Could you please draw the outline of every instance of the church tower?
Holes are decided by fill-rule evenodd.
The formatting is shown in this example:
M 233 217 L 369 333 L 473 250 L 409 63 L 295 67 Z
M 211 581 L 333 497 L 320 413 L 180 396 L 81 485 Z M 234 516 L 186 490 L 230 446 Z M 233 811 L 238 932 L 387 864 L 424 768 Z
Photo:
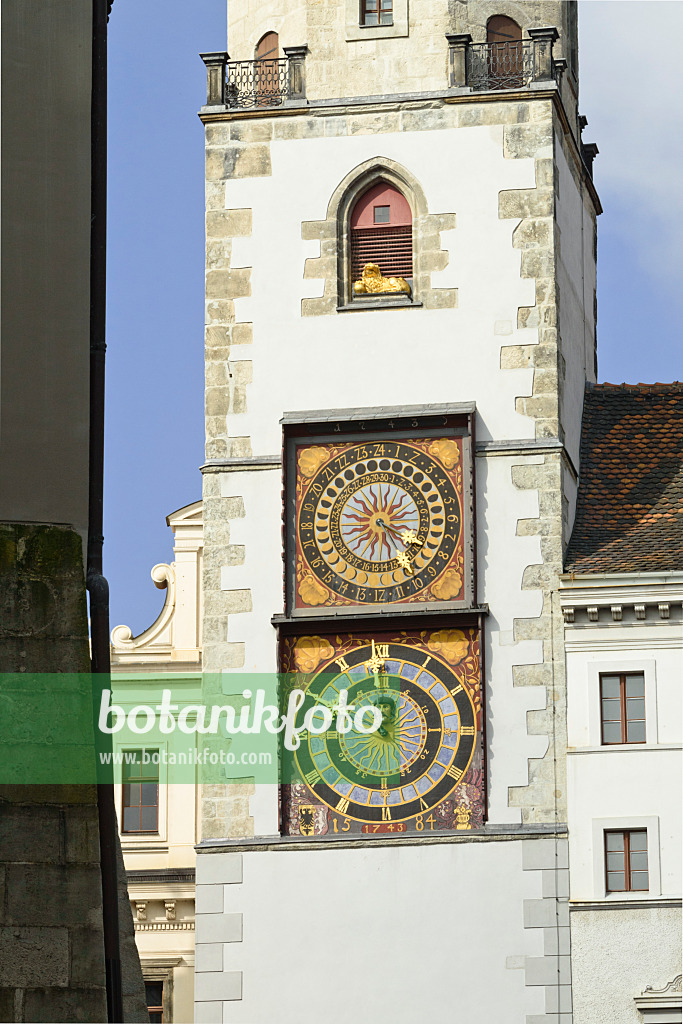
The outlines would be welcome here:
M 228 0 L 229 52 L 205 53 L 209 95 L 200 115 L 206 129 L 206 409 L 204 623 L 205 699 L 240 706 L 258 674 L 280 673 L 280 698 L 302 688 L 308 725 L 295 752 L 280 749 L 279 774 L 205 786 L 197 863 L 196 1000 L 198 1022 L 495 1020 L 536 1024 L 571 1021 L 571 974 L 567 901 L 566 714 L 562 621 L 556 589 L 575 509 L 583 386 L 595 378 L 596 193 L 590 176 L 595 147 L 581 142 L 575 2 L 352 0 Z M 333 716 L 342 692 L 379 727 L 366 733 L 362 718 L 346 733 Z

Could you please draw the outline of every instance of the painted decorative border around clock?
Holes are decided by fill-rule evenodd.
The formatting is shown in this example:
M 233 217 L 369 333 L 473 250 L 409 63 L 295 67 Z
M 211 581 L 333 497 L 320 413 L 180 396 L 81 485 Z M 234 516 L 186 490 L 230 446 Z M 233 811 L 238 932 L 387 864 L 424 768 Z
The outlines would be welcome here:
M 479 829 L 485 823 L 485 787 L 482 691 L 481 638 L 479 628 L 432 628 L 395 629 L 387 632 L 286 636 L 280 638 L 280 663 L 283 674 L 281 700 L 285 707 L 292 689 L 298 688 L 319 697 L 318 691 L 347 668 L 363 661 L 370 650 L 388 651 L 387 660 L 404 659 L 404 663 L 427 667 L 435 676 L 434 689 L 457 693 L 458 748 L 444 777 L 417 803 L 411 796 L 409 778 L 390 778 L 381 793 L 388 794 L 388 807 L 376 807 L 371 794 L 364 806 L 355 807 L 353 794 L 361 789 L 350 791 L 351 800 L 334 788 L 315 776 L 315 755 L 311 756 L 310 737 L 305 735 L 299 753 L 284 756 L 282 794 L 282 835 L 314 837 L 357 834 L 361 837 L 384 833 L 413 833 Z M 325 735 L 326 749 L 342 749 L 335 731 L 330 746 Z M 441 728 L 453 721 L 441 716 Z M 363 785 L 377 787 L 377 778 Z M 401 681 L 400 690 L 411 688 Z M 425 713 L 431 704 L 426 698 Z

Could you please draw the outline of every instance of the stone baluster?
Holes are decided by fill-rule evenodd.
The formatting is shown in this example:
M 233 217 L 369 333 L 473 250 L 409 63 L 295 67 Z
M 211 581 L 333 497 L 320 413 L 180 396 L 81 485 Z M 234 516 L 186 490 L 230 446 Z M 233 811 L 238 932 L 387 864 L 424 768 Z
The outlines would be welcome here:
M 467 84 L 467 51 L 472 39 L 471 34 L 459 34 L 447 33 L 446 37 L 449 47 L 449 88 L 464 88 Z
M 554 27 L 541 27 L 528 29 L 529 36 L 534 42 L 534 61 L 533 80 L 539 82 L 553 81 L 553 63 L 552 54 L 554 42 L 559 38 L 559 31 Z
M 285 47 L 284 52 L 288 60 L 289 79 L 288 84 L 288 100 L 300 101 L 305 101 L 306 95 L 305 62 L 305 58 L 308 51 L 307 45 L 291 47 Z
M 207 106 L 225 106 L 225 93 L 226 67 L 229 55 L 226 51 L 199 54 L 207 67 Z

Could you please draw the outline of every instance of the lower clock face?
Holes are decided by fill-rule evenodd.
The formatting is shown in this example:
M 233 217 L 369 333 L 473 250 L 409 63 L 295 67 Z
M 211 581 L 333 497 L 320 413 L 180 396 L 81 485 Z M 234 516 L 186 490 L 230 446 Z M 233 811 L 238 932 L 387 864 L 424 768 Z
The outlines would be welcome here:
M 328 655 L 295 684 L 306 691 L 306 700 L 298 712 L 297 725 L 316 704 L 333 707 L 344 689 L 348 692 L 347 703 L 356 709 L 378 709 L 379 728 L 371 732 L 354 726 L 344 734 L 335 720 L 325 733 L 303 732 L 300 748 L 288 754 L 294 800 L 299 809 L 288 820 L 290 832 L 309 835 L 352 830 L 364 832 L 422 830 L 438 824 L 440 828 L 472 827 L 481 817 L 482 803 L 479 789 L 472 791 L 470 767 L 480 763 L 481 738 L 479 696 L 478 645 L 472 631 L 442 630 L 426 635 L 420 644 L 373 638 L 332 645 L 320 637 L 304 638 L 299 649 L 308 660 L 316 642 L 318 652 Z M 368 710 L 359 723 L 367 725 L 373 717 Z M 438 819 L 433 812 L 450 804 Z M 457 825 L 456 810 L 460 810 L 461 827 Z M 463 800 L 455 799 L 461 785 Z

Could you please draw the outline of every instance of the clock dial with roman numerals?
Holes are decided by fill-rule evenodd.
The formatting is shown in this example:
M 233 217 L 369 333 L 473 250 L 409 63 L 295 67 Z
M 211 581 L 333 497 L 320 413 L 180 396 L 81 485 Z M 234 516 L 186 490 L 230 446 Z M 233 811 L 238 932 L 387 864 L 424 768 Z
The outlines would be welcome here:
M 348 692 L 347 702 L 356 709 L 377 708 L 382 722 L 376 731 L 368 732 L 354 726 L 345 734 L 334 720 L 325 732 L 304 731 L 299 749 L 285 753 L 287 783 L 284 787 L 285 829 L 291 834 L 312 835 L 354 831 L 362 834 L 478 827 L 483 819 L 483 791 L 479 646 L 477 630 L 444 629 L 376 636 L 288 638 L 285 642 L 284 664 L 298 671 L 289 677 L 290 687 L 302 688 L 307 696 L 297 715 L 297 726 L 317 704 L 321 725 L 325 725 L 321 707 L 333 708 L 343 690 Z
M 463 513 L 463 436 L 454 435 L 331 444 L 298 444 L 295 450 L 296 472 L 296 553 L 294 609 L 312 609 L 351 604 L 366 606 L 399 603 L 462 602 L 465 592 Z

